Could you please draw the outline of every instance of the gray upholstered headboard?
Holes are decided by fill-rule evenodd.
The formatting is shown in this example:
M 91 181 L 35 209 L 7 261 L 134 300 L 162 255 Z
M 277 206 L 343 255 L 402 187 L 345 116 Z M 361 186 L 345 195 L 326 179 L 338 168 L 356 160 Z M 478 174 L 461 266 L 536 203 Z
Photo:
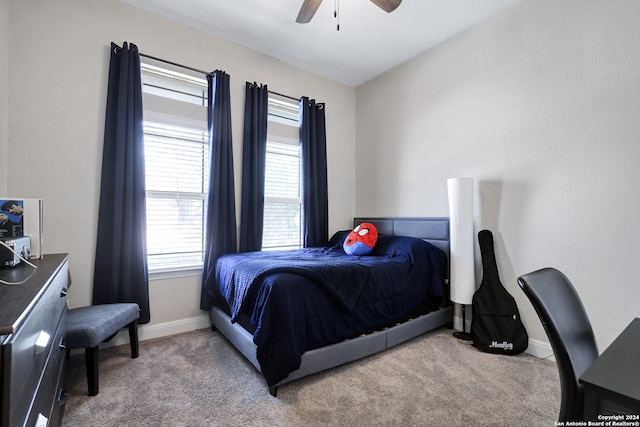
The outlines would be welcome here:
M 445 217 L 420 217 L 412 218 L 390 217 L 369 218 L 365 217 L 356 217 L 354 220 L 354 227 L 363 222 L 369 222 L 375 225 L 379 234 L 405 236 L 423 239 L 444 251 L 449 259 L 450 247 L 449 218 Z
M 405 236 L 423 239 L 444 251 L 447 256 L 448 264 L 447 278 L 449 278 L 451 269 L 450 244 L 450 238 L 449 217 L 418 217 L 412 218 L 390 217 L 366 218 L 368 217 L 356 217 L 354 220 L 354 227 L 363 222 L 369 222 L 375 225 L 379 234 Z M 447 279 L 446 291 L 444 304 L 449 305 L 449 288 Z

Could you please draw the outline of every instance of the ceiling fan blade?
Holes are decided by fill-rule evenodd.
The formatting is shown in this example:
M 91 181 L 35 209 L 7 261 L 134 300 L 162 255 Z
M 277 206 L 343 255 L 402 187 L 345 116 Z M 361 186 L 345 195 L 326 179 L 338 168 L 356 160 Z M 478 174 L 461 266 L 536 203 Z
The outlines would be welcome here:
M 371 0 L 373 3 L 388 13 L 392 12 L 401 4 L 402 0 Z
M 304 0 L 296 20 L 297 23 L 309 23 L 316 12 L 323 0 Z

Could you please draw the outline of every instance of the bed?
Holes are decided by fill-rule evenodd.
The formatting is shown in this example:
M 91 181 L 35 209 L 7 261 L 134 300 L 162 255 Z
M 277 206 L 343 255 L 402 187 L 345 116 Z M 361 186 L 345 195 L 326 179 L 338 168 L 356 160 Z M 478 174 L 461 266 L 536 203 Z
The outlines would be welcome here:
M 354 218 L 354 225 L 366 222 L 374 224 L 379 232 L 378 242 L 370 256 L 350 257 L 340 249 L 349 230 L 336 233 L 325 248 L 308 248 L 310 252 L 293 251 L 286 256 L 295 255 L 290 268 L 282 253 L 231 254 L 220 258 L 217 264 L 217 288 L 204 290 L 214 299 L 214 305 L 209 312 L 212 327 L 225 336 L 264 376 L 271 395 L 276 396 L 277 386 L 385 350 L 419 335 L 452 322 L 452 308 L 448 297 L 449 247 L 449 218 Z M 320 273 L 304 264 L 309 256 L 321 261 Z M 334 286 L 337 276 L 348 277 L 349 286 Z M 344 261 L 354 265 L 345 270 L 333 270 L 345 268 Z M 262 269 L 266 262 L 271 270 Z M 243 271 L 250 265 L 250 272 Z

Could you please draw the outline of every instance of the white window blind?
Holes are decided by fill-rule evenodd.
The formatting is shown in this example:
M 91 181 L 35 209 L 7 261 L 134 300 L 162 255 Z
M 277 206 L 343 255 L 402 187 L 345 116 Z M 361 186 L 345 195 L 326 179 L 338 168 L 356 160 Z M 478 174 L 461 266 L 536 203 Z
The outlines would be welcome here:
M 263 230 L 263 250 L 295 249 L 303 246 L 303 218 L 301 192 L 301 156 L 298 125 L 298 105 L 288 100 L 279 99 L 274 96 L 269 97 L 269 114 L 265 180 L 265 196 Z
M 209 148 L 206 121 L 207 83 L 204 79 L 142 63 L 145 148 L 148 265 L 151 272 L 179 270 L 202 267 L 206 220 L 206 198 L 209 175 Z
M 268 102 L 268 119 L 270 122 L 283 124 L 293 128 L 297 131 L 299 124 L 299 106 L 291 100 L 280 97 L 277 95 L 270 95 Z

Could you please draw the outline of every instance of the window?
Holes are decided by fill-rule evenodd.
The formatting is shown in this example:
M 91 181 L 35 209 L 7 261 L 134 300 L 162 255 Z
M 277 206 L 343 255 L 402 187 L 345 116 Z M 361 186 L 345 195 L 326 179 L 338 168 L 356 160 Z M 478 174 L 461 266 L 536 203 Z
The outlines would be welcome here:
M 195 77 L 144 62 L 141 67 L 143 90 L 146 185 L 148 265 L 150 272 L 157 272 L 201 268 L 203 261 L 205 233 L 206 199 L 209 176 L 209 150 L 207 126 L 207 82 L 202 76 Z
M 209 150 L 207 126 L 207 81 L 201 76 L 193 76 L 171 69 L 167 65 L 157 66 L 150 60 L 141 64 L 143 92 L 145 147 L 148 264 L 150 272 L 174 271 L 201 268 L 203 262 L 206 227 L 206 204 L 209 176 Z M 298 103 L 270 94 L 266 162 L 263 250 L 299 248 L 303 246 L 301 184 L 301 158 L 298 123 Z
M 269 100 L 267 149 L 266 154 L 265 193 L 262 250 L 296 249 L 303 246 L 303 237 L 301 173 L 301 151 L 299 139 L 299 133 L 298 104 L 281 98 L 276 95 L 270 95 Z

